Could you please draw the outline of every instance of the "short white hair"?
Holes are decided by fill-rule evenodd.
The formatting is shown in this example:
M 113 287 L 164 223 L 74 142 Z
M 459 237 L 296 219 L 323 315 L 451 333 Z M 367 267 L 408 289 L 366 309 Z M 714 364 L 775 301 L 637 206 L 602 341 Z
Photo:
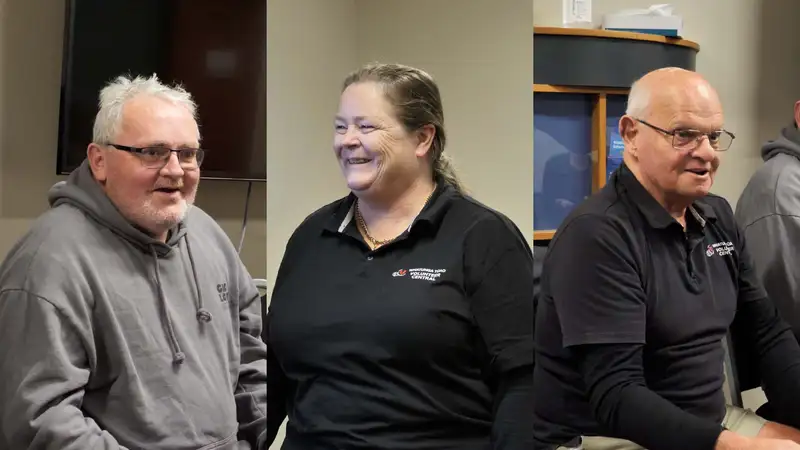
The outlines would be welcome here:
M 625 114 L 635 118 L 643 118 L 650 106 L 651 94 L 649 87 L 645 84 L 638 82 L 641 80 L 636 80 L 631 86 L 628 96 Z
M 95 119 L 93 130 L 93 142 L 102 145 L 110 143 L 115 139 L 120 127 L 124 105 L 129 101 L 141 95 L 149 95 L 158 97 L 186 107 L 197 121 L 197 107 L 190 93 L 185 90 L 181 85 L 167 85 L 162 83 L 155 74 L 149 77 L 137 76 L 133 78 L 121 76 L 110 82 L 99 93 L 99 109 Z

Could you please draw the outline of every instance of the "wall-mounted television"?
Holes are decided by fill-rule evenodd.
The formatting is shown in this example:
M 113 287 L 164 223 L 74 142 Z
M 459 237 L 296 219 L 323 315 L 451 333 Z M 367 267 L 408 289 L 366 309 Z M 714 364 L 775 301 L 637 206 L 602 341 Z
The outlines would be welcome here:
M 57 174 L 67 174 L 79 166 L 86 156 L 86 149 L 91 140 L 99 92 L 106 83 L 123 74 L 149 76 L 156 73 L 162 81 L 181 83 L 194 97 L 197 103 L 203 146 L 206 152 L 201 172 L 203 178 L 254 181 L 266 181 L 266 0 L 67 0 L 57 159 Z

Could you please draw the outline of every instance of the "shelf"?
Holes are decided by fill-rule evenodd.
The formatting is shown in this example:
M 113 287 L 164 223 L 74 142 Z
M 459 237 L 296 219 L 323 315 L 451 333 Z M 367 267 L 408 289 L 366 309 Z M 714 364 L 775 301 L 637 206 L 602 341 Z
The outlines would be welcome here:
M 584 86 L 563 86 L 544 84 L 533 84 L 533 93 L 554 93 L 577 94 L 595 94 L 618 95 L 626 95 L 630 91 L 627 89 L 596 87 Z
M 689 48 L 696 51 L 700 50 L 699 44 L 693 41 L 665 36 L 643 33 L 617 31 L 598 29 L 569 28 L 559 27 L 534 27 L 534 33 L 542 35 L 579 36 L 599 38 L 620 39 L 635 41 L 642 41 L 679 46 Z
M 689 70 L 695 70 L 696 58 L 700 46 L 690 41 L 648 34 L 601 30 L 545 27 L 534 27 L 533 83 L 543 85 L 566 86 L 581 88 L 589 86 L 612 89 L 628 89 L 633 81 L 644 74 L 656 69 L 666 67 L 679 67 Z
M 542 27 L 534 27 L 534 78 L 532 88 L 534 117 L 534 240 L 541 241 L 549 240 L 571 210 L 585 198 L 603 188 L 612 172 L 621 164 L 622 146 L 618 131 L 619 120 L 624 113 L 631 83 L 644 74 L 662 67 L 679 67 L 694 71 L 699 45 L 691 41 L 647 34 L 600 30 Z

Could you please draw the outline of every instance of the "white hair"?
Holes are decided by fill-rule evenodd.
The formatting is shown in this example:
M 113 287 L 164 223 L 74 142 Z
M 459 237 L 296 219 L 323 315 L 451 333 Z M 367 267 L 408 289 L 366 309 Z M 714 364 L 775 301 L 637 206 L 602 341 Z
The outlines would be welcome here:
M 631 86 L 628 96 L 625 114 L 635 118 L 640 118 L 645 116 L 650 105 L 651 95 L 649 87 L 645 83 L 641 83 L 637 79 Z
M 99 109 L 95 119 L 93 130 L 93 142 L 102 145 L 113 141 L 118 133 L 122 117 L 123 107 L 127 102 L 140 95 L 149 95 L 158 97 L 186 107 L 196 120 L 197 107 L 190 93 L 185 90 L 181 85 L 175 85 L 169 86 L 162 83 L 154 73 L 150 78 L 139 76 L 132 78 L 121 76 L 110 82 L 99 93 Z

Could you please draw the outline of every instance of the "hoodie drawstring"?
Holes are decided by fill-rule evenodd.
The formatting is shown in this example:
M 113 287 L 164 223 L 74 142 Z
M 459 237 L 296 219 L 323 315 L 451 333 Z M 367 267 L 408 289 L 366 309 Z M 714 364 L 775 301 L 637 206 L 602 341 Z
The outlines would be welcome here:
M 173 323 L 167 307 L 166 299 L 161 282 L 158 257 L 154 246 L 150 246 L 152 256 L 154 261 L 156 282 L 158 294 L 158 300 L 160 304 L 162 317 L 164 319 L 167 336 L 173 355 L 173 363 L 180 364 L 184 362 L 186 357 L 180 346 L 175 333 Z M 203 306 L 203 300 L 196 270 L 188 239 L 185 234 L 183 237 L 186 243 L 189 260 L 195 286 L 197 305 L 196 319 L 200 322 L 206 323 L 212 321 L 212 315 Z
M 196 270 L 195 265 L 187 235 L 184 235 L 183 237 L 187 247 L 187 251 L 196 291 L 197 297 L 197 311 L 196 316 L 199 321 L 209 323 L 212 319 L 211 313 L 204 308 L 202 292 L 199 286 L 198 276 Z

